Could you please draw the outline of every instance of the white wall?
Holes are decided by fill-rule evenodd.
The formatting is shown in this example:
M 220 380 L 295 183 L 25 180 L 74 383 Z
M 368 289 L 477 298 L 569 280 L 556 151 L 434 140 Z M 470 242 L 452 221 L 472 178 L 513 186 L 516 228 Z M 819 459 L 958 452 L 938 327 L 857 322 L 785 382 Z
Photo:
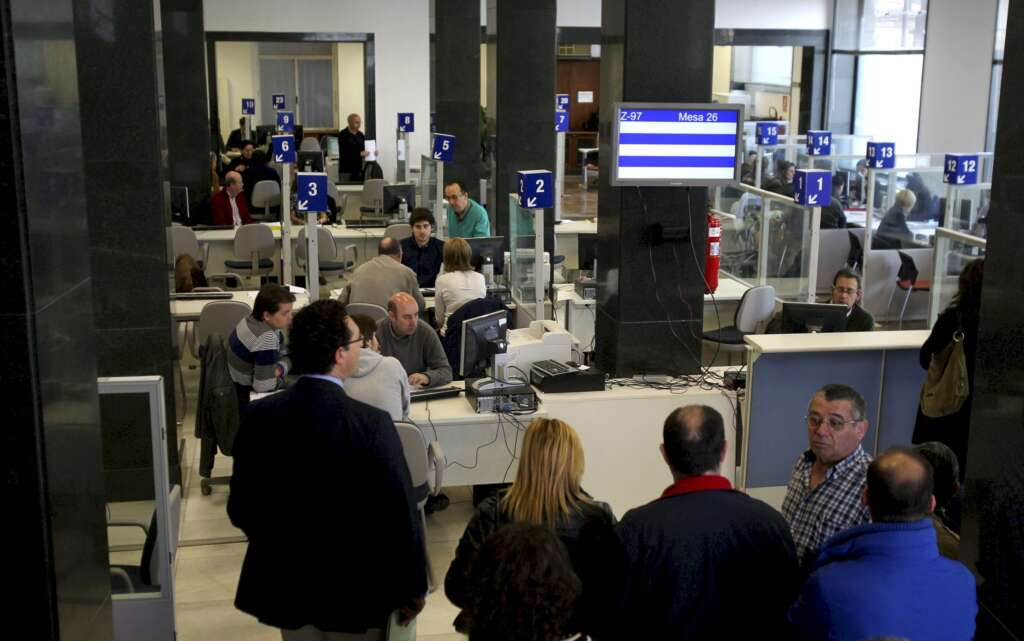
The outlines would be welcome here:
M 974 0 L 970 3 L 959 0 L 931 0 L 929 4 L 918 139 L 918 152 L 966 152 L 984 150 L 997 6 L 998 0 Z
M 336 48 L 336 57 L 338 80 L 337 84 L 338 94 L 338 129 L 347 126 L 347 118 L 350 113 L 363 113 L 365 103 L 365 80 L 364 43 L 337 43 Z M 378 127 L 378 136 L 382 131 Z
M 230 132 L 238 127 L 238 121 L 241 116 L 241 98 L 251 97 L 256 99 L 257 119 L 253 122 L 259 122 L 258 113 L 260 102 L 255 92 L 258 84 L 258 73 L 256 65 L 256 48 L 253 43 L 243 42 L 217 42 L 215 47 L 217 66 L 217 79 L 218 111 L 223 139 L 227 141 Z
M 376 0 L 372 2 L 352 0 L 292 0 L 284 6 L 277 0 L 247 0 L 242 11 L 238 3 L 221 0 L 204 0 L 204 18 L 206 31 L 286 32 L 307 33 L 341 32 L 372 33 L 375 37 L 376 124 L 378 147 L 383 150 L 380 160 L 385 176 L 394 176 L 396 113 L 414 111 L 418 129 L 410 138 L 413 159 L 426 153 L 429 142 L 429 45 L 428 2 L 424 0 Z
M 832 0 L 716 0 L 716 8 L 715 27 L 719 29 L 777 29 L 814 30 L 831 29 Z

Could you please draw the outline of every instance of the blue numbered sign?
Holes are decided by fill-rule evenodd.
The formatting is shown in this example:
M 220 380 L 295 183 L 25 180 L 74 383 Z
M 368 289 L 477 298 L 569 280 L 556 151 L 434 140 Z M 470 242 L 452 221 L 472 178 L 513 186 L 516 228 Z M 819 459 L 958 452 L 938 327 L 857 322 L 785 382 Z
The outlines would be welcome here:
M 978 163 L 978 156 L 973 154 L 946 154 L 944 165 L 943 182 L 956 185 L 971 185 L 977 183 Z
M 277 128 L 279 131 L 290 132 L 294 131 L 294 113 L 291 111 L 279 111 L 277 114 Z
M 286 135 L 275 135 L 271 136 L 273 161 L 277 163 L 292 163 L 296 162 L 296 153 L 293 135 L 288 134 Z
M 756 126 L 756 144 L 766 146 L 778 144 L 779 127 L 777 123 L 767 122 L 759 122 Z
M 242 115 L 255 115 L 255 99 L 251 98 L 242 98 Z
M 411 133 L 415 131 L 414 124 L 415 126 L 414 113 L 398 113 L 398 131 L 400 132 Z
M 272 94 L 272 103 L 273 109 L 278 110 L 284 110 L 286 107 L 284 94 Z
M 831 172 L 827 170 L 797 169 L 794 184 L 794 200 L 799 204 L 807 206 L 828 206 L 831 201 L 832 181 Z
M 570 98 L 569 94 L 556 94 L 556 110 L 567 110 L 569 106 Z
M 895 144 L 887 142 L 868 142 L 866 149 L 866 157 L 867 167 L 875 169 L 891 169 L 895 167 Z
M 563 110 L 556 110 L 555 115 L 555 132 L 567 132 L 569 123 L 568 112 Z
M 814 156 L 824 156 L 831 155 L 831 145 L 832 141 L 831 132 L 827 131 L 807 131 L 807 155 Z
M 436 133 L 433 138 L 432 159 L 444 162 L 448 162 L 452 161 L 456 142 L 455 136 L 446 134 Z
M 297 177 L 297 212 L 328 212 L 327 189 L 327 175 L 323 173 L 316 173 L 298 172 Z
M 517 192 L 519 205 L 524 208 L 532 209 L 553 207 L 554 201 L 552 172 L 545 170 L 530 170 L 517 172 L 518 186 Z

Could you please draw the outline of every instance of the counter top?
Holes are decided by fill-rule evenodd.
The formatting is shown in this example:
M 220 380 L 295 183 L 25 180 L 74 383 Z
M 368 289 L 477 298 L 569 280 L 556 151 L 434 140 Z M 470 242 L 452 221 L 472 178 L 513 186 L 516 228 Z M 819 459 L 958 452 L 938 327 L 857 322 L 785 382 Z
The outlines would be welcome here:
M 864 350 L 919 349 L 931 333 L 927 330 L 906 330 L 900 331 L 847 332 L 841 333 L 777 334 L 747 335 L 744 341 L 756 351 L 760 353 L 853 351 Z

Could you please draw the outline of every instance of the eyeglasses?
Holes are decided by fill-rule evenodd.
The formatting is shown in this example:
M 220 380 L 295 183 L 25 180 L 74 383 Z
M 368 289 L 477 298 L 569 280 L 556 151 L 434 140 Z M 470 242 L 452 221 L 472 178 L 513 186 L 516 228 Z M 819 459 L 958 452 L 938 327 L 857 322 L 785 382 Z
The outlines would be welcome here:
M 365 337 L 361 336 L 357 338 L 349 341 L 342 346 L 347 347 L 350 345 L 357 343 L 362 343 Z
M 824 418 L 818 415 L 813 414 L 804 417 L 809 428 L 814 429 L 818 429 L 823 423 L 827 424 L 832 431 L 838 432 L 842 430 L 846 425 L 859 422 L 864 419 L 842 420 L 836 417 L 832 417 Z
M 853 288 L 833 286 L 833 291 L 840 294 L 853 295 L 861 291 L 857 288 Z

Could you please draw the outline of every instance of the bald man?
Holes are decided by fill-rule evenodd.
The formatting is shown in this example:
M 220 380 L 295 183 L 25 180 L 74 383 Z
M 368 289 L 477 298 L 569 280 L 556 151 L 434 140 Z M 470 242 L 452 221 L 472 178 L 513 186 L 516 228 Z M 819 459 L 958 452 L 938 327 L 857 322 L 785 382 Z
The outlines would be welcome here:
M 871 514 L 871 522 L 842 531 L 825 543 L 806 583 L 788 615 L 794 631 L 793 638 L 856 641 L 869 638 L 894 637 L 935 641 L 967 641 L 973 638 L 977 611 L 975 583 L 972 573 L 961 563 L 941 557 L 930 516 L 935 507 L 932 466 L 917 452 L 909 448 L 893 448 L 879 455 L 869 466 L 863 500 Z
M 388 316 L 379 323 L 376 334 L 383 355 L 397 358 L 405 369 L 411 386 L 422 388 L 448 384 L 452 379 L 452 371 L 437 333 L 429 324 L 419 318 L 419 305 L 409 293 L 400 292 L 391 296 L 387 304 Z
M 368 153 L 365 149 L 365 135 L 360 130 L 362 123 L 361 117 L 355 113 L 350 113 L 347 118 L 347 127 L 341 130 L 338 135 L 339 147 L 339 178 L 343 182 L 363 180 L 363 162 Z
M 421 294 L 415 272 L 401 263 L 402 255 L 401 243 L 393 238 L 385 236 L 379 241 L 377 256 L 358 267 L 354 272 L 349 285 L 342 296 L 342 303 L 370 303 L 386 308 L 393 293 L 404 292 L 410 294 L 420 309 L 424 307 L 424 300 Z
M 223 189 L 210 199 L 211 224 L 224 226 L 231 225 L 235 227 L 253 223 L 243 191 L 243 182 L 241 174 L 234 171 L 230 171 L 225 174 Z

